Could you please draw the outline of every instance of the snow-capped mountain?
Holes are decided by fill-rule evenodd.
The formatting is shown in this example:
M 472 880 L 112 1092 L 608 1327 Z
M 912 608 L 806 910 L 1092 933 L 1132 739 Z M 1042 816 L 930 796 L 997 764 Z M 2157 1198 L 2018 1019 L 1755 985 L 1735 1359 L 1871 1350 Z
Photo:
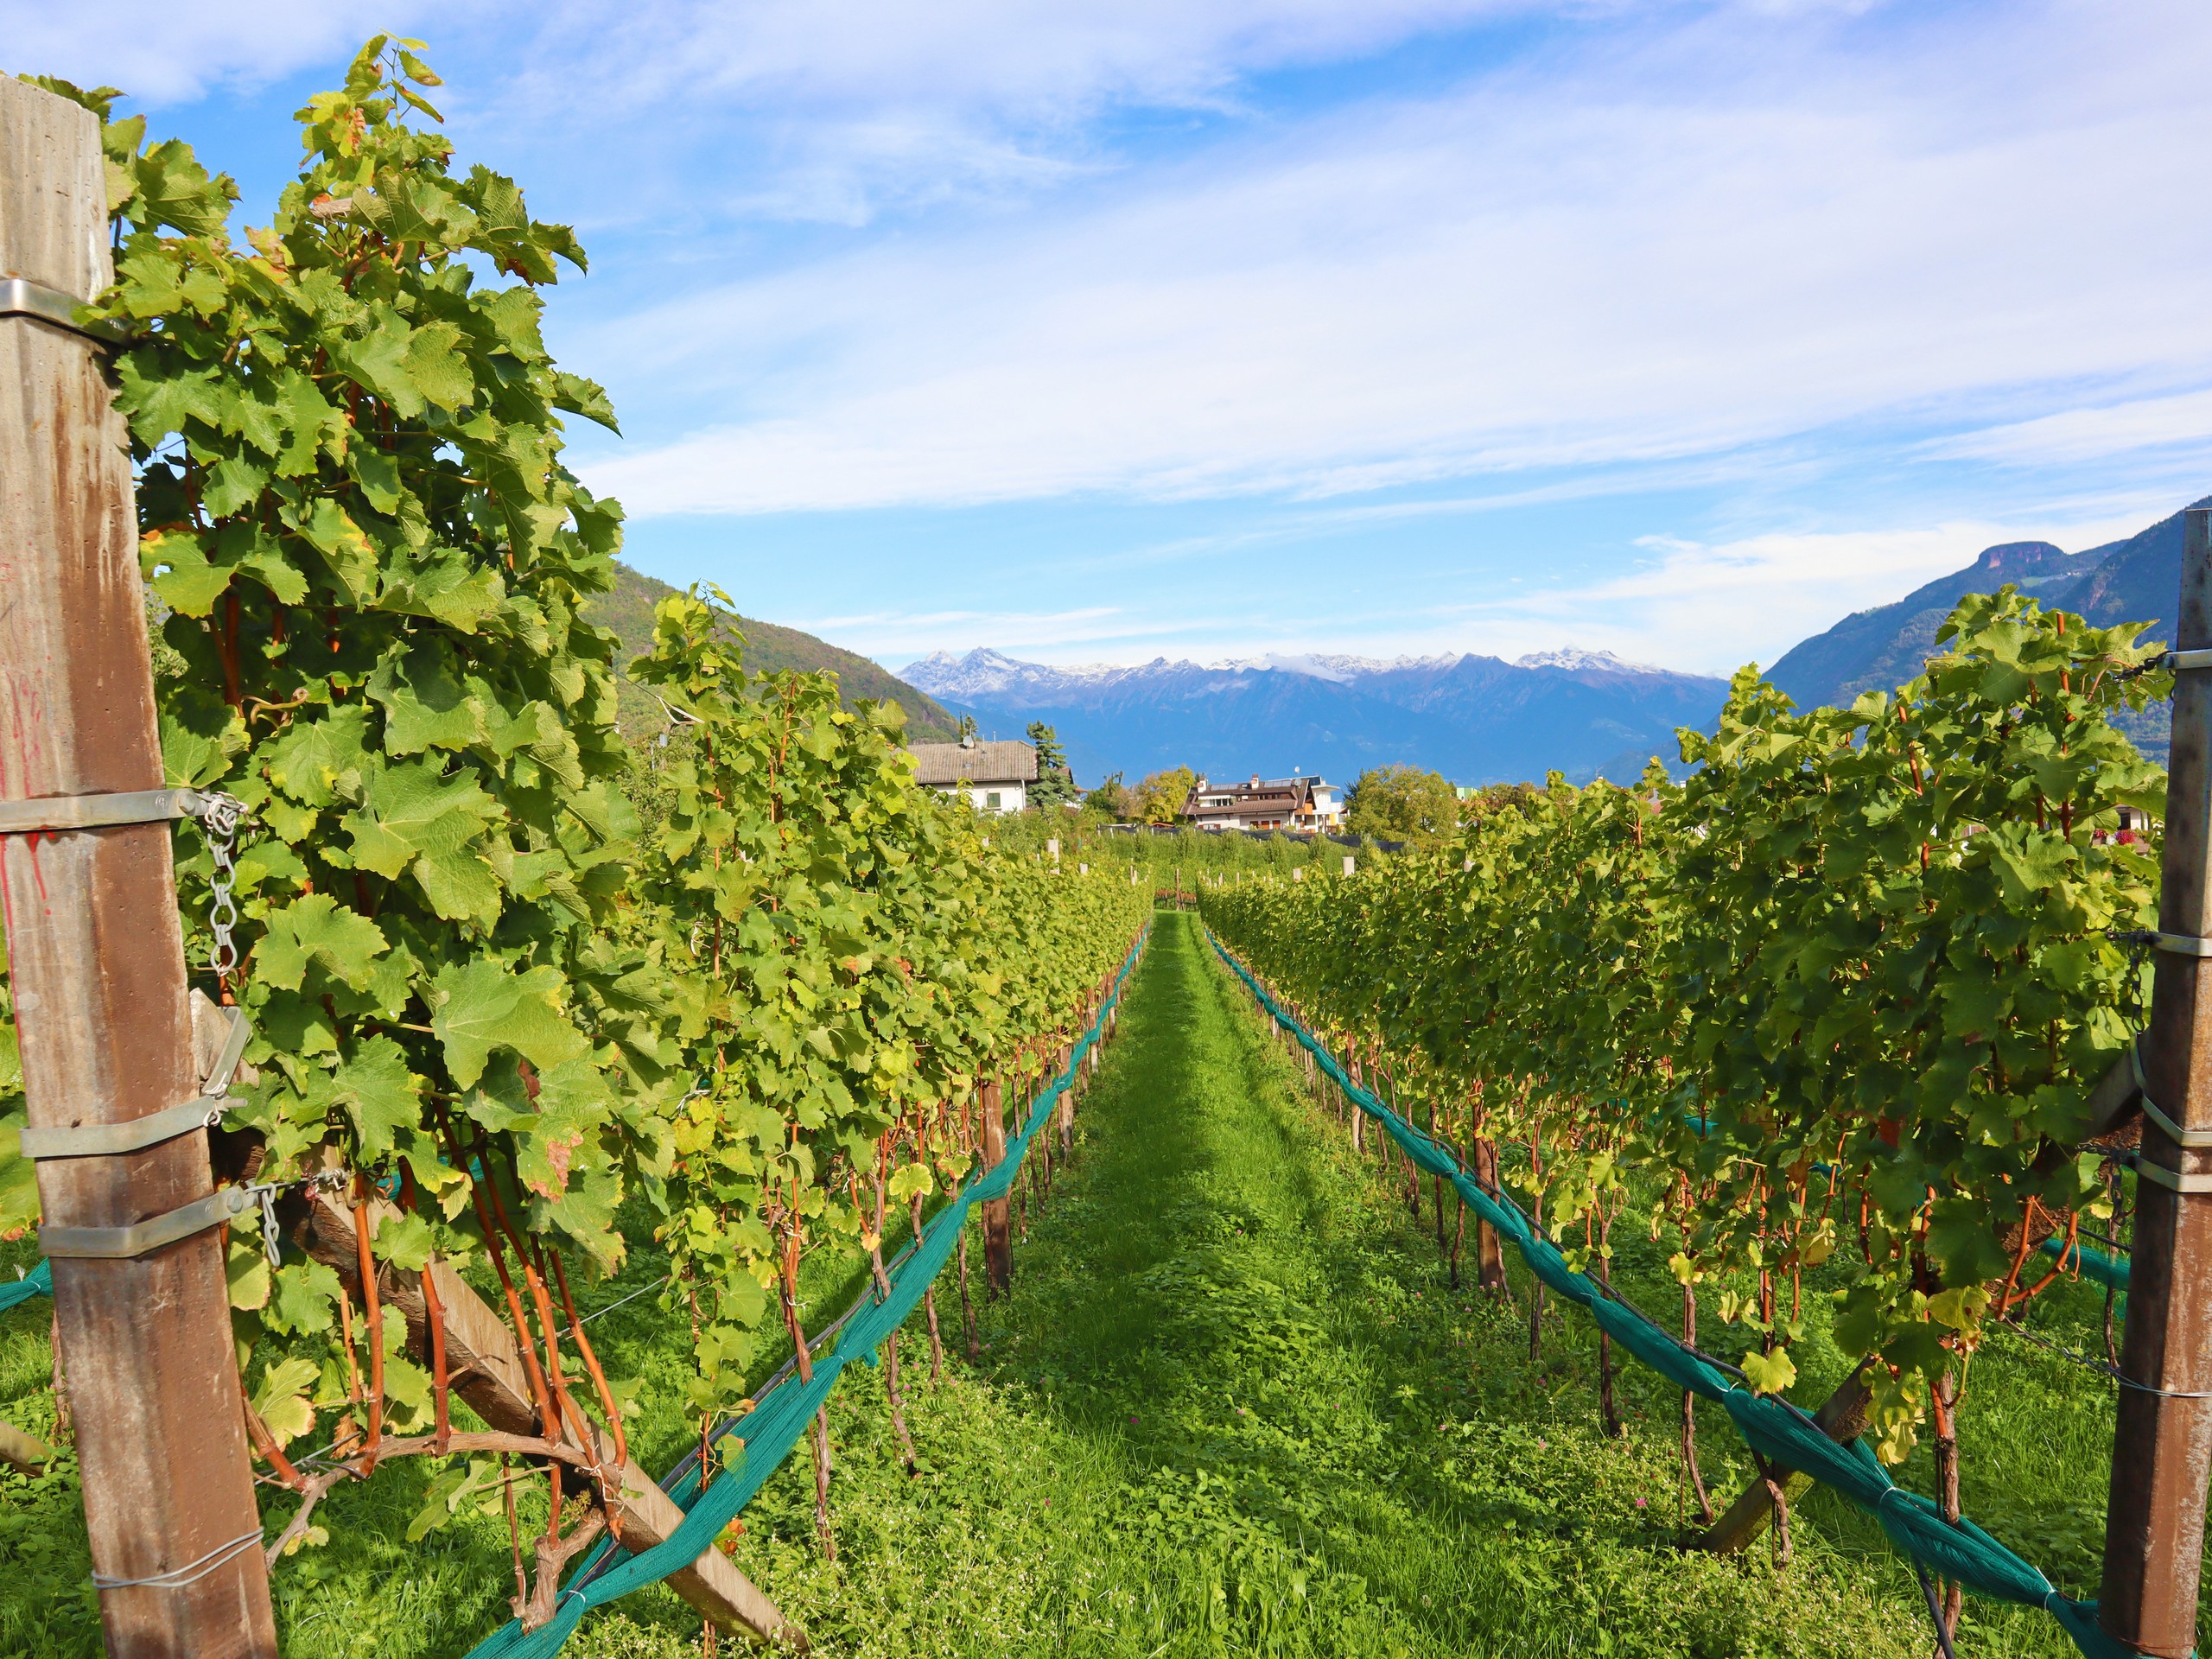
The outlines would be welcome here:
M 1669 671 L 1654 665 L 1627 661 L 1607 651 L 1591 651 L 1566 646 L 1558 650 L 1527 654 L 1515 660 L 1513 666 L 1523 668 L 1552 667 L 1618 674 L 1665 674 Z
M 987 648 L 978 648 L 960 658 L 942 650 L 914 662 L 899 677 L 935 696 L 940 694 L 930 687 L 941 685 L 955 699 L 969 702 L 1027 693 L 1044 694 L 1073 686 L 1100 683 L 1129 673 L 1143 671 L 1108 664 L 1052 665 L 1019 661 Z
M 1341 654 L 1278 654 L 1204 664 L 1161 658 L 1138 666 L 1024 663 L 992 650 L 932 653 L 899 671 L 906 681 L 1007 736 L 1040 719 L 1056 727 L 1082 779 L 1118 770 L 1129 777 L 1181 764 L 1218 776 L 1317 771 L 1345 782 L 1371 765 L 1399 762 L 1431 767 L 1463 784 L 1539 778 L 1556 767 L 1579 781 L 1598 774 L 1632 777 L 1652 754 L 1676 759 L 1675 728 L 1707 723 L 1725 696 L 1725 682 L 1625 662 L 1609 652 L 1567 649 L 1532 654 L 1515 663 L 1470 653 L 1382 659 Z

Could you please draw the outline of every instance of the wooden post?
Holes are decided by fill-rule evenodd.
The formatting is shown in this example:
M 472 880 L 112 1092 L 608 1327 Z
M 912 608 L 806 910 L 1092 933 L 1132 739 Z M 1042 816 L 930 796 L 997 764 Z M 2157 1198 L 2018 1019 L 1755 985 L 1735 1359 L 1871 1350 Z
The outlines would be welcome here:
M 137 1257 L 54 1260 L 54 1306 L 75 1421 L 92 1569 L 106 1580 L 196 1579 L 103 1590 L 100 1613 L 109 1655 L 213 1659 L 277 1654 L 231 1329 L 220 1235 L 213 1228 Z M 58 321 L 0 315 L 0 800 L 157 790 L 162 786 L 130 461 L 123 420 L 111 410 L 99 346 Z M 0 839 L 0 868 L 29 1126 L 53 1128 L 125 1122 L 174 1107 L 197 1094 L 168 824 L 156 822 Z M 0 79 L 0 270 L 82 302 L 111 282 L 104 165 L 97 118 L 76 104 L 13 79 Z M 43 1160 L 36 1179 L 47 1225 L 118 1229 L 176 1210 L 213 1191 L 206 1132 L 199 1129 L 134 1153 Z
M 1064 1163 L 1071 1155 L 1074 1109 L 1075 1080 L 1071 1075 L 1069 1087 L 1063 1091 L 1057 1107 L 1056 1118 Z M 1059 1050 L 1055 1076 L 1070 1071 L 1072 1058 L 1072 1045 Z
M 1732 1554 L 1745 1548 L 1769 1529 L 1774 1516 L 1772 1490 L 1763 1478 L 1753 1478 L 1725 1514 L 1694 1542 L 1696 1548 L 1713 1554 Z M 1815 1422 L 1833 1440 L 1847 1446 L 1863 1433 L 1872 1399 L 1863 1365 L 1847 1377 L 1815 1412 Z M 1792 1507 L 1815 1484 L 1813 1478 L 1778 1464 L 1769 1464 Z
M 1006 1294 L 1010 1288 L 1011 1274 L 1010 1197 L 1001 1197 L 982 1202 L 988 1287 L 991 1294 Z M 996 1167 L 1006 1158 L 1002 1084 L 995 1077 L 983 1084 L 980 1092 L 980 1110 L 982 1122 L 984 1164 L 987 1169 Z
M 2120 1369 L 2136 1386 L 2119 1389 L 2099 1619 L 2107 1634 L 2143 1653 L 2180 1659 L 2194 1649 L 2209 1471 L 2212 1464 L 2212 1148 L 2182 1146 L 2145 1111 L 2140 1154 L 2131 1291 Z M 2159 931 L 2193 944 L 2212 932 L 2212 671 L 2186 668 L 2176 675 Z M 2141 1046 L 2148 1105 L 2152 1103 L 2190 1140 L 2212 1128 L 2212 1002 L 2200 957 L 2159 950 L 2150 1027 Z M 2187 511 L 2175 648 L 2186 652 L 2212 647 L 2212 510 Z

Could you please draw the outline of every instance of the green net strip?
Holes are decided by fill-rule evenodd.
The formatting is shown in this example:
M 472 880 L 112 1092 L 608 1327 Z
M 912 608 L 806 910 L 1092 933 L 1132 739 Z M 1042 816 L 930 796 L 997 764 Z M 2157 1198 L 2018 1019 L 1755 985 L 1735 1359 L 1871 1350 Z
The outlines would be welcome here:
M 33 1269 L 21 1280 L 0 1286 L 0 1313 L 3 1313 L 35 1296 L 51 1296 L 53 1290 L 52 1263 L 42 1258 Z
M 1148 936 L 1148 927 L 1131 948 L 1094 1023 L 1071 1051 L 1068 1066 L 1039 1094 L 1019 1134 L 1009 1138 L 1001 1163 L 971 1178 L 928 1223 L 918 1247 L 889 1273 L 890 1294 L 880 1301 L 872 1287 L 856 1301 L 831 1350 L 814 1360 L 810 1381 L 791 1377 L 771 1392 L 754 1411 L 734 1421 L 724 1439 L 723 1470 L 702 1491 L 696 1470 L 670 1493 L 687 1511 L 685 1520 L 661 1543 L 638 1553 L 577 1590 L 563 1590 L 552 1621 L 531 1632 L 512 1621 L 473 1649 L 467 1659 L 544 1659 L 558 1652 L 586 1612 L 665 1578 L 699 1558 L 787 1457 L 834 1388 L 844 1367 L 856 1357 L 872 1360 L 882 1340 L 898 1330 L 950 1257 L 973 1205 L 1008 1195 L 1028 1149 L 1098 1039 Z M 582 1579 L 591 1570 L 588 1561 L 575 1575 Z
M 1747 1444 L 1766 1459 L 1814 1478 L 1872 1514 L 1895 1547 L 1937 1573 L 1983 1595 L 2050 1611 L 2088 1659 L 2136 1659 L 2134 1652 L 2103 1632 L 2096 1624 L 2096 1604 L 2065 1598 L 2037 1569 L 1966 1518 L 1946 1523 L 1931 1501 L 1896 1485 L 1867 1448 L 1832 1440 L 1806 1413 L 1775 1397 L 1758 1395 L 1581 1274 L 1571 1270 L 1555 1243 L 1503 1194 L 1485 1191 L 1465 1171 L 1452 1153 L 1353 1081 L 1323 1046 L 1207 931 L 1209 943 L 1276 1021 L 1297 1038 L 1350 1101 L 1380 1123 L 1418 1166 L 1450 1182 L 1460 1197 L 1516 1249 L 1535 1275 L 1558 1294 L 1586 1308 L 1616 1343 L 1682 1388 L 1721 1407 Z

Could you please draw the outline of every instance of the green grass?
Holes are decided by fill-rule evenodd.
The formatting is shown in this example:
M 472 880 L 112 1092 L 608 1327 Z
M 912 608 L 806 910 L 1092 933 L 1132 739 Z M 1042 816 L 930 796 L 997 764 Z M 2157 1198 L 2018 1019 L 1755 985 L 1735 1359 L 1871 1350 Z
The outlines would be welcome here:
M 939 1284 L 947 1378 L 933 1388 L 918 1317 L 901 1343 L 920 1477 L 906 1478 L 893 1443 L 880 1372 L 855 1366 L 832 1402 L 838 1563 L 824 1565 L 813 1539 L 810 1470 L 802 1449 L 749 1508 L 737 1560 L 829 1655 L 1925 1655 L 1931 1648 L 1916 1584 L 1866 1519 L 1824 1496 L 1800 1506 L 1796 1565 L 1777 1575 L 1764 1547 L 1729 1560 L 1683 1553 L 1672 1433 L 1679 1399 L 1648 1372 L 1623 1373 L 1625 1441 L 1599 1433 L 1592 1326 L 1573 1310 L 1546 1321 L 1541 1360 L 1529 1361 L 1524 1279 L 1514 1308 L 1451 1289 L 1433 1240 L 1372 1153 L 1358 1157 L 1185 916 L 1163 915 L 1104 1067 L 1081 1108 L 1077 1160 L 1030 1215 L 1011 1299 L 981 1308 L 981 1363 L 965 1362 L 955 1281 Z M 405 1543 L 423 1477 L 397 1467 L 327 1505 L 333 1543 L 281 1564 L 276 1575 L 288 1656 L 405 1659 L 461 1654 L 501 1619 L 511 1580 L 504 1523 L 471 1522 Z M 1967 1508 L 2078 1594 L 2093 1592 L 2111 1411 L 2105 1385 L 2004 1337 L 1976 1365 L 1965 1421 Z M 96 1654 L 72 1471 L 0 1483 L 0 1654 Z M 645 1299 L 603 1320 L 613 1369 L 646 1379 L 647 1423 L 632 1435 L 648 1467 L 665 1466 L 684 1436 L 674 1402 L 683 1336 Z M 699 1621 L 668 1592 L 654 1589 L 588 1620 L 569 1650 L 584 1659 L 667 1659 L 699 1651 Z M 42 1304 L 0 1334 L 0 1414 L 41 1433 L 46 1358 Z M 1962 1653 L 2054 1656 L 2071 1650 L 2046 1616 L 1970 1602 Z M 1646 1308 L 1669 1307 L 1662 1251 L 1622 1225 L 1618 1277 Z M 1723 1418 L 1708 1413 L 1700 1428 L 1708 1481 L 1724 1491 L 1746 1474 Z M 2094 1299 L 2073 1291 L 2038 1320 L 2094 1349 Z M 1816 1332 L 1801 1354 L 1813 1401 L 1843 1364 Z M 825 1269 L 811 1290 L 817 1311 L 836 1306 L 849 1281 Z M 589 1301 L 605 1302 L 655 1271 L 645 1255 Z

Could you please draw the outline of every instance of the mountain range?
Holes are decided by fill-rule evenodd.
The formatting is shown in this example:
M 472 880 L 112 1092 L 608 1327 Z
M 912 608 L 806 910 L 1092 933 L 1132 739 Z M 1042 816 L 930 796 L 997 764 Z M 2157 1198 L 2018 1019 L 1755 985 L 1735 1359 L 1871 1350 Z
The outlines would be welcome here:
M 1348 780 L 1373 765 L 1408 761 L 1467 784 L 1540 778 L 1554 766 L 1575 779 L 1636 776 L 1650 754 L 1675 755 L 1675 729 L 1709 722 L 1726 697 L 1725 681 L 1626 663 L 1609 653 L 1567 650 L 1506 660 L 1471 654 L 1385 660 L 1345 656 L 1265 658 L 1207 664 L 1161 658 L 1140 666 L 1058 666 L 1019 661 L 984 648 L 957 657 L 941 651 L 905 667 L 901 677 L 945 704 L 1011 736 L 1037 720 L 1055 727 L 1078 779 L 1090 784 L 1112 771 L 1130 778 L 1184 764 L 1218 779 L 1297 771 Z
M 1600 775 L 1625 783 L 1655 754 L 1674 762 L 1677 727 L 1708 728 L 1726 698 L 1725 681 L 1625 662 L 1608 653 L 1566 649 L 1506 660 L 1470 654 L 1389 660 L 1331 654 L 1275 655 L 1206 664 L 1160 658 L 1140 666 L 1041 664 L 980 648 L 960 657 L 940 650 L 900 670 L 905 681 L 1001 735 L 1015 735 L 1033 720 L 1055 726 L 1081 781 L 1188 765 L 1217 779 L 1303 771 L 1348 780 L 1370 766 L 1397 761 L 1432 768 L 1464 785 L 1537 779 L 1554 767 L 1577 783 Z M 1848 702 L 1867 689 L 1892 689 L 1918 673 L 1943 620 L 1963 596 L 2009 584 L 2101 626 L 2125 620 L 2152 621 L 2145 639 L 2169 637 L 2179 580 L 2183 524 L 2179 511 L 2133 537 L 2070 554 L 2046 541 L 1989 546 L 1965 567 L 1891 603 L 1857 613 L 1789 650 L 1768 670 L 1768 678 L 1802 707 Z M 2163 761 L 2167 751 L 2167 709 L 2161 703 L 2120 722 L 2144 752 Z
M 897 673 L 797 629 L 740 617 L 748 668 L 836 671 L 845 696 L 899 702 L 914 740 L 943 741 L 955 735 L 958 714 L 973 715 L 987 735 L 1017 735 L 1033 720 L 1054 725 L 1086 786 L 1115 771 L 1128 778 L 1185 764 L 1221 779 L 1303 771 L 1347 781 L 1374 764 L 1406 763 L 1435 769 L 1460 784 L 1537 779 L 1554 767 L 1577 783 L 1600 775 L 1626 783 L 1656 754 L 1674 761 L 1677 727 L 1709 728 L 1726 696 L 1726 682 L 1571 648 L 1505 659 L 1467 653 L 1388 659 L 1331 653 L 1274 654 L 1204 664 L 1161 658 L 1143 665 L 1052 665 L 1020 661 L 988 649 L 930 654 Z M 2046 541 L 1989 546 L 1965 567 L 1890 603 L 1857 613 L 1795 646 L 1769 669 L 1767 677 L 1801 706 L 1847 702 L 1867 689 L 1891 689 L 1918 672 L 1943 619 L 1963 596 L 2009 583 L 2101 626 L 2128 620 L 2152 623 L 2145 639 L 2169 638 L 2180 575 L 2183 522 L 2179 511 L 2132 537 L 2070 554 Z M 615 590 L 590 601 L 591 616 L 621 636 L 624 663 L 650 644 L 654 604 L 676 588 L 618 563 Z M 2158 704 L 2120 722 L 2145 753 L 2164 761 L 2168 749 L 2168 709 Z M 666 719 L 649 692 L 619 682 L 623 728 L 652 730 Z

